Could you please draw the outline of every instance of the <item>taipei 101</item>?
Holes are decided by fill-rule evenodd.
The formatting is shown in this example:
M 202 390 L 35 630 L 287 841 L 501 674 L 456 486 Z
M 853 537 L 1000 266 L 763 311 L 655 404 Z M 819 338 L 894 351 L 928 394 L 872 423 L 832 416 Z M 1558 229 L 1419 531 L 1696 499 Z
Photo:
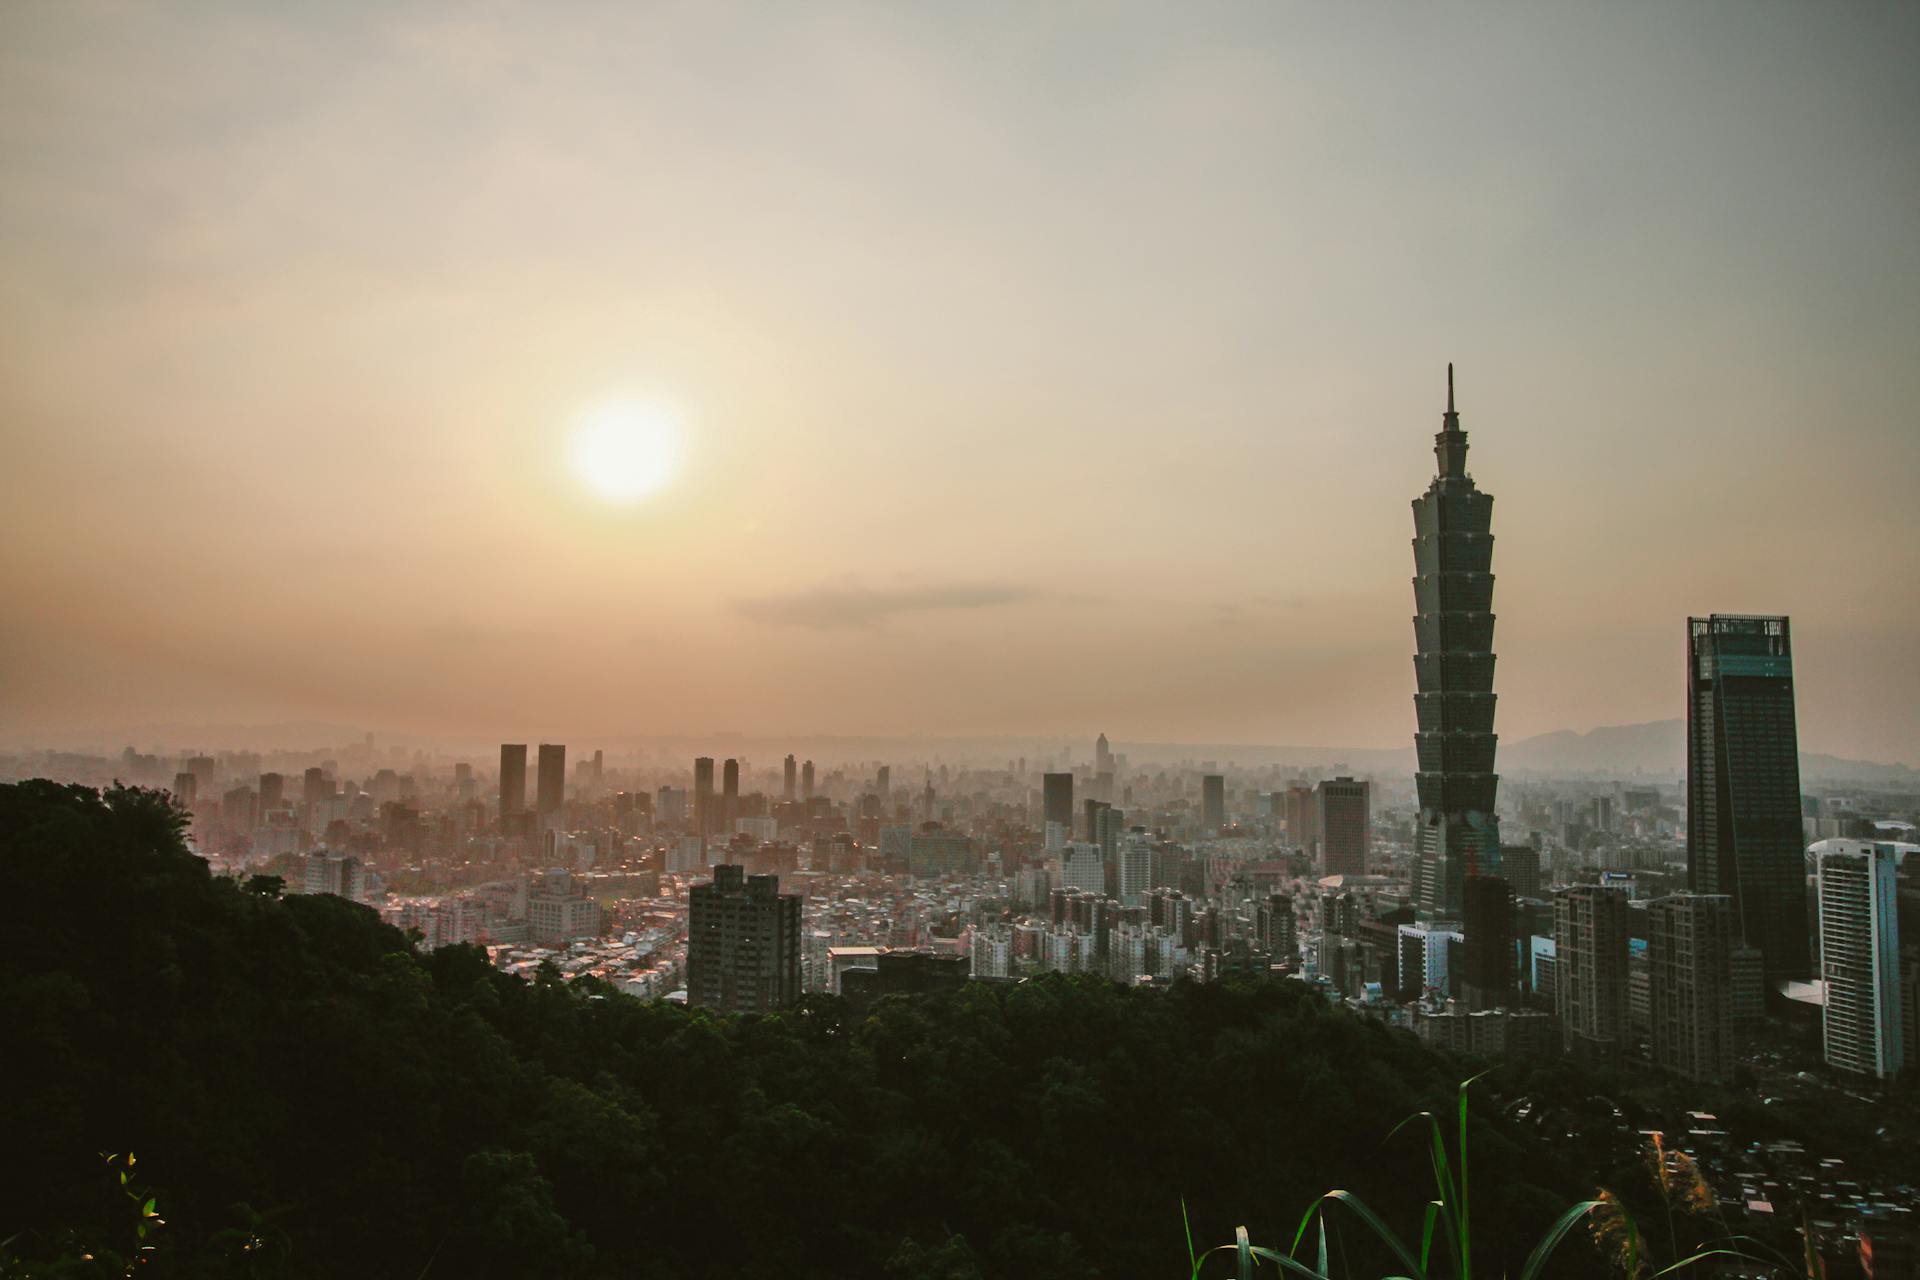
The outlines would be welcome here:
M 382 4 L 10 0 L 0 22 L 0 1280 L 1920 1280 L 1920 5 L 1883 0 L 1638 0 L 1546 5 L 1288 0 L 395 0 Z

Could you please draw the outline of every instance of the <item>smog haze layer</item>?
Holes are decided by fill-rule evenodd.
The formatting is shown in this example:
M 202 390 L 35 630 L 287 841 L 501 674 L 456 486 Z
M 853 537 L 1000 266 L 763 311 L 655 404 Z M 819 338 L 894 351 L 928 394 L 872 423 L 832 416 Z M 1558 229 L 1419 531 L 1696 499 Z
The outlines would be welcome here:
M 0 13 L 0 519 L 0 715 L 15 734 L 155 722 L 320 719 L 471 738 L 633 733 L 1020 734 L 1403 747 L 1412 731 L 1410 499 L 1426 486 L 1452 359 L 1475 480 L 1494 495 L 1501 736 L 1679 716 L 1686 616 L 1718 611 L 1792 615 L 1802 745 L 1851 757 L 1920 761 L 1920 514 L 1920 172 L 1910 132 L 1920 113 L 1920 11 L 1911 6 L 1615 5 L 1524 12 L 1395 6 L 911 5 L 503 7 L 13 4 Z

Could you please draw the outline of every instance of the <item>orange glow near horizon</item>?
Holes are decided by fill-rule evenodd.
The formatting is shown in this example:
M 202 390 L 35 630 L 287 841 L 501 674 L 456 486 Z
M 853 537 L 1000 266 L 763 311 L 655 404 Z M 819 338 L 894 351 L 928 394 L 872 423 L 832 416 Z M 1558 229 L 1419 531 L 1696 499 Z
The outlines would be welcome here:
M 1411 499 L 1426 488 L 1452 360 L 1474 477 L 1492 495 L 1500 738 L 1681 716 L 1685 619 L 1720 611 L 1792 615 L 1801 741 L 1809 751 L 1920 763 L 1920 429 L 1920 209 L 1908 122 L 1920 116 L 1920 7 L 1865 7 L 1840 24 L 1814 8 L 1562 7 L 1488 24 L 1414 6 L 1228 6 L 1200 22 L 1180 6 L 613 6 L 572 23 L 510 6 L 138 6 L 83 1 L 0 8 L 0 739 L 43 743 L 66 728 L 311 719 L 446 735 L 696 732 L 1015 735 L 1403 748 L 1413 740 Z

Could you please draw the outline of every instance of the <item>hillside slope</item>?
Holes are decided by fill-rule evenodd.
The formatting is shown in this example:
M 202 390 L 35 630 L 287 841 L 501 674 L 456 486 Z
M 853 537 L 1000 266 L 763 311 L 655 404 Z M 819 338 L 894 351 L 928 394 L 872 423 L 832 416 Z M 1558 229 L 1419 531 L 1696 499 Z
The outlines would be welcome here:
M 1242 1221 L 1262 1240 L 1287 1239 L 1312 1196 L 1352 1185 L 1414 1235 L 1430 1183 L 1418 1134 L 1382 1140 L 1414 1108 L 1448 1103 L 1461 1069 L 1400 1034 L 1336 1013 L 1288 983 L 1130 991 L 1092 979 L 1050 978 L 1010 987 L 975 984 L 948 998 L 885 1001 L 864 1019 L 825 996 L 775 1018 L 722 1018 L 628 998 L 591 983 L 502 977 L 470 946 L 420 956 L 367 908 L 214 879 L 182 845 L 177 816 L 153 793 L 87 790 L 38 782 L 0 787 L 0 1016 L 15 1047 L 0 1123 L 18 1157 L 4 1162 L 0 1230 L 53 1251 L 68 1228 L 82 1240 L 120 1240 L 126 1225 L 98 1153 L 134 1151 L 167 1219 L 157 1273 L 222 1274 L 220 1228 L 258 1213 L 275 1263 L 294 1275 L 437 1276 L 1141 1276 L 1185 1274 L 1182 1198 L 1201 1242 L 1225 1240 Z M 1476 1133 L 1476 1246 L 1517 1272 L 1520 1252 L 1581 1184 L 1545 1147 L 1490 1116 Z

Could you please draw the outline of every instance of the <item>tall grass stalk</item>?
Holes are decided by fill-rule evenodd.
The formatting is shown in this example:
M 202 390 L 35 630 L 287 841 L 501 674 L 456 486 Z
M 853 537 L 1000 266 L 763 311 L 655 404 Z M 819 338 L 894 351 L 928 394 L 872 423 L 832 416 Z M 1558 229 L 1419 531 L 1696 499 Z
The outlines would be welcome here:
M 1473 1225 L 1467 1151 L 1467 1091 L 1480 1076 L 1461 1081 L 1455 1113 L 1456 1136 L 1450 1152 L 1444 1129 L 1432 1111 L 1419 1111 L 1395 1126 L 1388 1138 L 1418 1121 L 1427 1121 L 1428 1143 L 1427 1159 L 1434 1175 L 1434 1195 L 1422 1216 L 1419 1249 L 1408 1244 L 1353 1192 L 1334 1189 L 1310 1204 L 1285 1252 L 1253 1244 L 1243 1226 L 1235 1231 L 1235 1242 L 1194 1254 L 1190 1227 L 1187 1233 L 1188 1280 L 1196 1280 L 1212 1255 L 1232 1251 L 1239 1280 L 1251 1280 L 1262 1262 L 1303 1280 L 1333 1280 L 1327 1256 L 1330 1211 L 1335 1204 L 1376 1235 L 1401 1268 L 1385 1280 L 1473 1280 Z M 1604 1202 L 1599 1199 L 1581 1199 L 1555 1220 L 1529 1254 L 1517 1280 L 1536 1280 L 1572 1229 Z M 1664 1274 L 1729 1249 L 1712 1249 L 1654 1273 Z M 1299 1255 L 1311 1229 L 1315 1235 L 1311 1264 Z M 1187 1205 L 1182 1204 L 1180 1221 L 1187 1222 Z M 1635 1243 L 1639 1232 L 1631 1227 Z

